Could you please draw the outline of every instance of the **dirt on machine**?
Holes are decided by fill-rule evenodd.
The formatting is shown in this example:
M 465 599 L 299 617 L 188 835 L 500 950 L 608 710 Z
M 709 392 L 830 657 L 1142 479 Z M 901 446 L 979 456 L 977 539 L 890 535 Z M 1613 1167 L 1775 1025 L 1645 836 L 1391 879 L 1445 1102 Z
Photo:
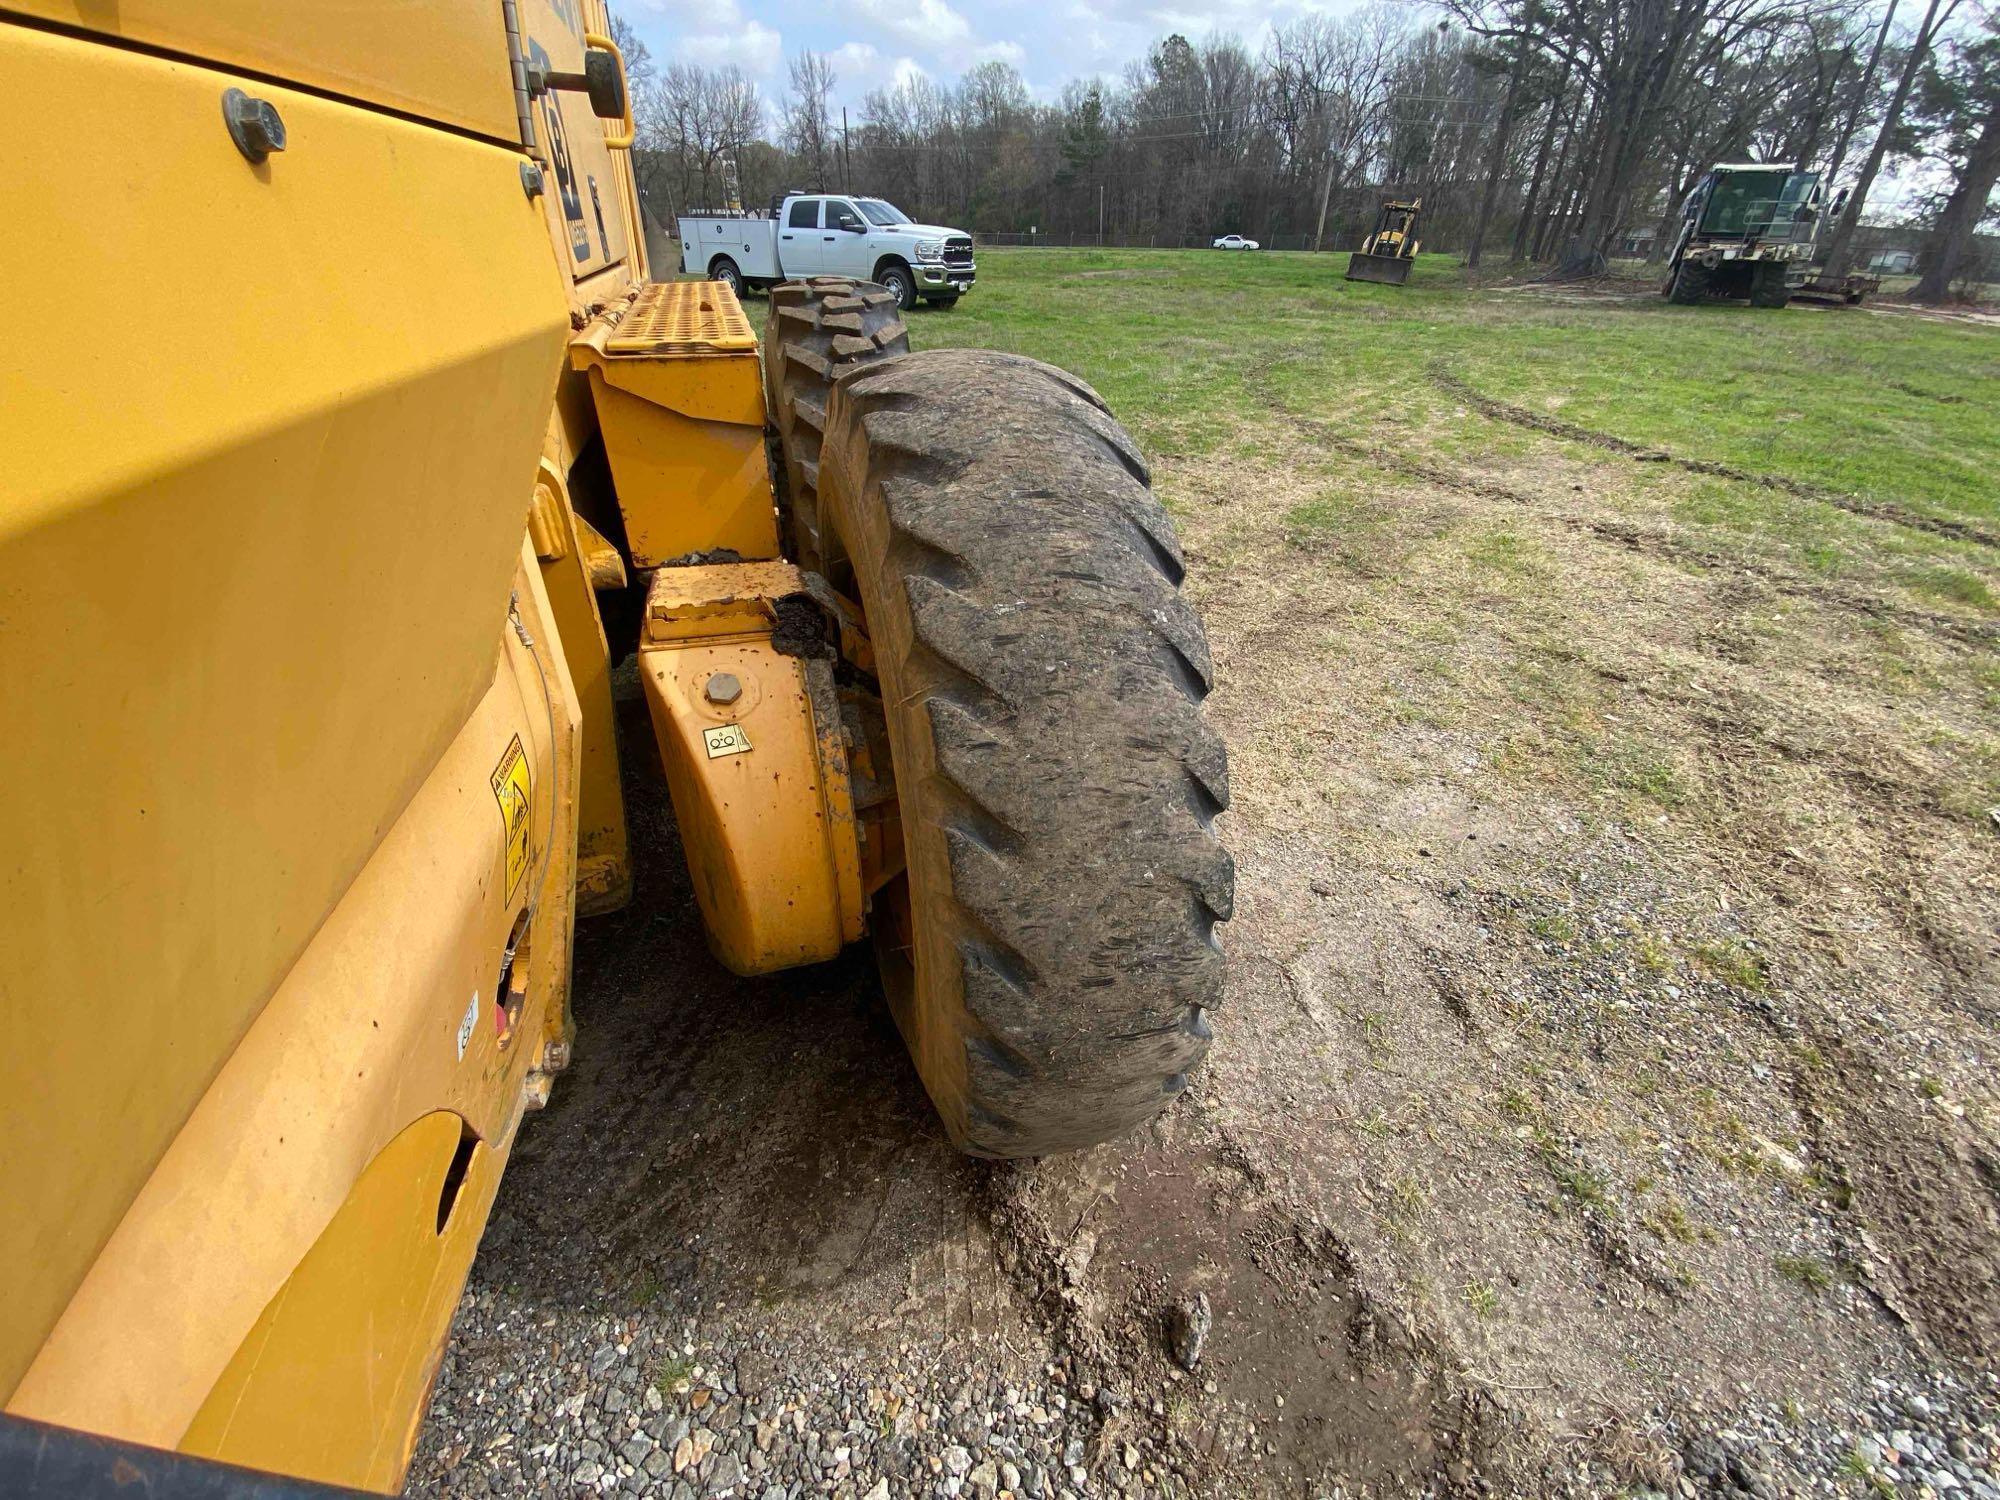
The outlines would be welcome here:
M 568 1003 L 574 922 L 626 903 L 634 869 L 612 710 L 612 669 L 634 658 L 709 948 L 735 974 L 768 975 L 872 944 L 892 1017 L 945 1135 L 976 1156 L 1030 1157 L 1093 1145 L 1147 1122 L 1183 1090 L 1211 1044 L 1234 871 L 1214 826 L 1229 797 L 1225 748 L 1202 711 L 1214 674 L 1179 544 L 1137 446 L 1087 383 L 1008 353 L 912 350 L 898 286 L 829 275 L 777 284 L 762 341 L 722 281 L 653 281 L 632 170 L 630 99 L 602 0 L 369 0 L 248 17 L 238 0 L 98 8 L 48 0 L 0 23 L 0 78 L 21 192 L 0 230 L 0 264 L 24 281 L 61 242 L 70 284 L 121 286 L 116 339 L 52 341 L 11 301 L 5 430 L 16 477 L 0 504 L 1 692 L 19 798 L 0 835 L 12 1006 L 0 1259 L 20 1272 L 0 1324 L 0 1491 L 68 1495 L 139 1475 L 159 1494 L 211 1482 L 222 1464 L 385 1492 L 401 1485 L 462 1287 L 511 1150 L 582 1044 Z
M 1344 279 L 1399 286 L 1406 284 L 1420 246 L 1416 235 L 1422 199 L 1408 200 L 1391 199 L 1383 201 L 1374 227 L 1358 251 L 1351 253 Z

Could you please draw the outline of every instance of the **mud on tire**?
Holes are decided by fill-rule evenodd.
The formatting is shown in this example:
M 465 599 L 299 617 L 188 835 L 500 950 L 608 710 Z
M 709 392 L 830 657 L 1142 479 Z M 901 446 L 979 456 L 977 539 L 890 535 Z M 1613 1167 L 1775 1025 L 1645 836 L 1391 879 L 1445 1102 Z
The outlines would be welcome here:
M 1669 284 L 1667 294 L 1672 303 L 1684 305 L 1697 304 L 1707 299 L 1712 290 L 1713 277 L 1709 268 L 1692 259 L 1683 259 L 1675 269 Z
M 1183 557 L 1136 448 L 1088 385 L 1035 360 L 982 351 L 936 351 L 897 357 L 837 379 L 828 409 L 815 489 L 829 577 L 863 602 L 877 665 L 904 833 L 907 873 L 878 896 L 874 922 L 891 1009 L 953 1141 L 976 1155 L 1026 1157 L 1096 1143 L 1146 1121 L 1182 1088 L 1207 1049 L 1224 970 L 1213 927 L 1231 914 L 1234 869 L 1212 828 L 1228 797 L 1224 746 L 1199 709 L 1213 682 L 1209 646 L 1181 588 Z
M 1776 264 L 1760 265 L 1753 270 L 1748 298 L 1751 306 L 1757 308 L 1781 309 L 1787 306 L 1791 295 L 1785 279 L 1784 266 Z
M 909 351 L 908 337 L 894 294 L 884 287 L 837 277 L 821 277 L 775 286 L 763 341 L 763 363 L 767 402 L 775 427 L 773 467 L 792 557 L 803 567 L 822 572 L 818 514 L 818 467 L 829 394 L 836 376 L 860 365 Z

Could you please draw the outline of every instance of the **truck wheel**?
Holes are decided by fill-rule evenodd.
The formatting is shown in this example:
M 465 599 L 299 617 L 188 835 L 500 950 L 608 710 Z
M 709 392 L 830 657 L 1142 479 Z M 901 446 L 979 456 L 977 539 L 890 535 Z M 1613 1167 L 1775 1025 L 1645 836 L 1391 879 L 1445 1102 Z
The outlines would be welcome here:
M 818 515 L 818 470 L 829 395 L 836 377 L 861 365 L 909 351 L 908 333 L 890 291 L 839 277 L 818 277 L 775 287 L 764 334 L 763 359 L 767 404 L 776 432 L 775 467 L 780 477 L 780 502 L 793 559 L 809 571 L 823 572 Z
M 877 892 L 871 916 L 886 994 L 909 1051 L 952 1140 L 973 1155 L 1020 1158 L 1091 1145 L 1143 1124 L 1180 1091 L 1208 1048 L 1225 965 L 1213 929 L 1232 912 L 1233 864 L 1212 829 L 1228 798 L 1224 746 L 1199 709 L 1212 684 L 1209 647 L 1180 585 L 1184 567 L 1172 527 L 1133 443 L 1089 386 L 1041 362 L 991 351 L 945 350 L 907 355 L 841 378 L 833 388 L 819 480 L 830 582 L 862 606 L 879 683 L 903 839 L 904 871 Z
M 1670 302 L 1685 305 L 1700 303 L 1710 294 L 1711 278 L 1708 268 L 1693 260 L 1684 258 L 1676 266 L 1668 293 Z
M 737 264 L 728 256 L 718 256 L 710 264 L 708 270 L 708 279 L 722 283 L 740 298 L 744 290 L 744 282 Z
M 893 263 L 879 268 L 876 281 L 893 294 L 898 308 L 906 310 L 914 306 L 917 299 L 913 274 L 902 264 Z
M 1780 265 L 1760 266 L 1754 271 L 1749 297 L 1751 307 L 1784 309 L 1790 301 L 1790 292 L 1786 284 L 1784 267 Z

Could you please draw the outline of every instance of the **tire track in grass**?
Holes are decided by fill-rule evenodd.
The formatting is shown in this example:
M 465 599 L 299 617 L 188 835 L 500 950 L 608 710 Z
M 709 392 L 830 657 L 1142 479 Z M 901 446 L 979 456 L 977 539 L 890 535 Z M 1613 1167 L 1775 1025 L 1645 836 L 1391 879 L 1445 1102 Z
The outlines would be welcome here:
M 1784 475 L 1753 472 L 1715 461 L 1691 458 L 1528 410 L 1485 395 L 1440 364 L 1432 364 L 1428 372 L 1433 384 L 1490 418 L 1627 456 L 1639 462 L 1666 463 L 1683 471 L 1741 482 L 1824 503 L 1858 516 L 1985 547 L 2000 549 L 2000 535 L 1973 523 L 1918 514 L 1892 502 L 1869 499 Z
M 2000 625 L 1906 607 L 1869 591 L 1843 589 L 1739 556 L 1692 545 L 1665 530 L 1547 509 L 1537 497 L 1503 483 L 1347 436 L 1325 422 L 1289 409 L 1275 390 L 1264 386 L 1260 393 L 1300 431 L 1325 447 L 1391 472 L 1430 483 L 1448 491 L 1516 505 L 1539 513 L 1570 530 L 1633 552 L 1704 571 L 1733 572 L 1758 579 L 1779 593 L 1930 633 L 1979 648 L 2000 641 Z

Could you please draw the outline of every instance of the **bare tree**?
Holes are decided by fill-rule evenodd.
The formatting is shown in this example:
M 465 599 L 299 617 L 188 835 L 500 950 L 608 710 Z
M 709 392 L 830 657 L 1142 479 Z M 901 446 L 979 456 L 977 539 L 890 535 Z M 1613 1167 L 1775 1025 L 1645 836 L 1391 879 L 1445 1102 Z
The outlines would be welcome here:
M 642 191 L 670 217 L 695 209 L 721 207 L 728 196 L 728 164 L 745 145 L 759 139 L 766 115 L 759 90 L 734 64 L 717 70 L 677 62 L 635 97 L 636 160 Z
M 829 102 L 836 77 L 826 56 L 806 49 L 789 62 L 790 91 L 783 108 L 783 137 L 787 149 L 811 175 L 815 186 L 827 182 L 832 132 Z
M 1465 259 L 1467 268 L 1476 268 L 1479 263 L 1486 234 L 1497 204 L 1502 177 L 1508 165 L 1509 148 L 1526 77 L 1530 48 L 1517 38 L 1507 50 L 1512 55 L 1508 70 L 1508 85 L 1493 143 L 1489 170 Z
M 1925 15 L 1914 36 L 1894 92 L 1886 108 L 1875 141 L 1855 183 L 1826 252 L 1824 264 L 1827 275 L 1842 276 L 1847 272 L 1852 256 L 1853 237 L 1869 193 L 1891 143 L 1899 130 L 1903 110 L 1941 28 L 1955 11 L 1960 0 L 1930 0 Z
M 2000 18 L 1987 16 L 1984 36 L 1956 44 L 1950 67 L 1933 68 L 1925 78 L 1919 104 L 1929 138 L 1937 143 L 1936 154 L 1952 169 L 1952 183 L 1937 218 L 1920 280 L 1912 295 L 1916 300 L 1936 302 L 1948 299 L 1970 257 L 1974 232 L 1992 210 L 1995 186 L 2000 180 Z
M 1446 0 L 1465 26 L 1423 26 L 1404 5 L 1382 3 L 1336 16 L 1311 14 L 1278 26 L 1258 54 L 1228 35 L 1164 36 L 1118 78 L 1074 79 L 1053 103 L 1038 102 L 1013 67 L 991 61 L 948 83 L 917 75 L 848 103 L 846 157 L 854 190 L 887 195 L 915 217 L 993 232 L 1040 232 L 1189 245 L 1235 230 L 1275 244 L 1348 247 L 1383 195 L 1424 195 L 1426 243 L 1434 248 L 1511 245 L 1516 257 L 1569 249 L 1588 266 L 1635 217 L 1672 226 L 1679 197 L 1718 155 L 1801 160 L 1887 114 L 1865 58 L 1886 0 Z M 736 180 L 753 206 L 780 187 L 830 178 L 841 120 L 828 59 L 808 52 L 792 60 L 787 95 L 773 120 L 741 73 L 684 66 L 665 68 L 635 95 L 641 135 L 634 165 L 656 210 L 721 204 Z
M 610 33 L 622 56 L 627 84 L 635 96 L 655 79 L 656 69 L 648 47 L 638 34 L 622 16 L 613 14 L 610 19 Z

